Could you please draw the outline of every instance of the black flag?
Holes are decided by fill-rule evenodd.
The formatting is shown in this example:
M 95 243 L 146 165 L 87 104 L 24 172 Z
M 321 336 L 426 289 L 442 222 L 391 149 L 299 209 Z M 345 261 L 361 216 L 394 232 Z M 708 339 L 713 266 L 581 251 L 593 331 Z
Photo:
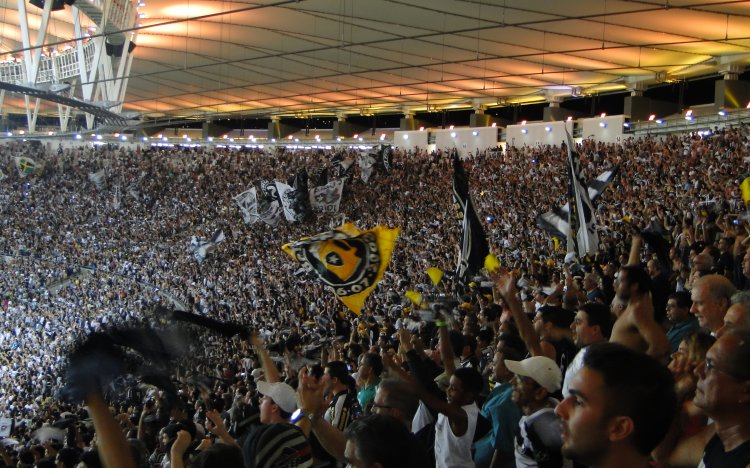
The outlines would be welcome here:
M 456 151 L 453 156 L 454 171 L 453 176 L 453 194 L 456 207 L 462 221 L 462 236 L 460 254 L 456 274 L 458 284 L 468 284 L 470 276 L 476 273 L 483 267 L 485 258 L 489 253 L 489 248 L 484 229 L 477 213 L 470 195 L 468 178 Z

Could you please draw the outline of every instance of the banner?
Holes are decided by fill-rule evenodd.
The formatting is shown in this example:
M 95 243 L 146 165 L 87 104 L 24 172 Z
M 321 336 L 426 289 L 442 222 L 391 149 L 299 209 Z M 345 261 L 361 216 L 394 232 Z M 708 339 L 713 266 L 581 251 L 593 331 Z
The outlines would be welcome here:
M 343 191 L 344 181 L 343 179 L 338 179 L 328 183 L 324 186 L 313 188 L 310 192 L 310 202 L 311 206 L 314 210 L 329 213 L 336 213 L 339 211 L 339 207 Z
M 247 224 L 253 224 L 259 220 L 257 197 L 256 188 L 253 187 L 248 190 L 234 197 L 233 199 L 238 206 L 243 216 L 243 221 Z
M 355 314 L 360 315 L 365 300 L 382 278 L 389 263 L 400 228 L 391 229 L 383 226 L 378 226 L 370 230 L 360 232 L 353 224 L 349 223 L 336 229 L 284 245 L 282 249 L 323 283 L 331 288 L 336 296 Z

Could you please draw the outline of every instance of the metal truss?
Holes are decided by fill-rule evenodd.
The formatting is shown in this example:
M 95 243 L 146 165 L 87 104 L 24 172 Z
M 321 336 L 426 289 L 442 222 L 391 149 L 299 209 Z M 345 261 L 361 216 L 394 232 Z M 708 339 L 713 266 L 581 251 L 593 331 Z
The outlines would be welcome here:
M 60 132 L 67 132 L 72 110 L 77 109 L 85 113 L 86 129 L 93 130 L 97 125 L 124 126 L 127 120 L 120 115 L 124 99 L 133 58 L 136 34 L 134 29 L 137 19 L 137 4 L 131 0 L 80 0 L 70 7 L 74 29 L 74 36 L 69 43 L 62 44 L 56 40 L 47 40 L 47 29 L 55 0 L 45 0 L 39 28 L 33 38 L 29 26 L 26 0 L 17 0 L 22 43 L 22 59 L 0 63 L 0 110 L 7 92 L 24 94 L 28 132 L 34 134 L 42 100 L 57 103 Z M 97 34 L 85 34 L 80 23 L 83 14 L 96 24 Z

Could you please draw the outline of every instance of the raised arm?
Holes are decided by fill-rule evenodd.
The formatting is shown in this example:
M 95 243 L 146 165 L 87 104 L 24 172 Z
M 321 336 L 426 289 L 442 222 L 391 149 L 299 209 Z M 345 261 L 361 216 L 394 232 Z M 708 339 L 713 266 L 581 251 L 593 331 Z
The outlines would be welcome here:
M 515 283 L 515 279 L 511 273 L 492 273 L 490 276 L 494 283 L 494 291 L 501 295 L 511 312 L 517 327 L 520 335 L 532 356 L 546 355 L 543 351 L 539 336 L 534 329 L 533 324 L 523 311 L 520 301 Z
M 265 346 L 263 341 L 257 333 L 253 333 L 250 337 L 250 343 L 254 348 L 259 357 L 264 372 L 265 378 L 269 383 L 275 383 L 280 381 L 280 375 L 277 367 L 271 358 Z
M 296 424 L 300 427 L 307 437 L 312 432 L 327 452 L 341 462 L 345 462 L 344 454 L 346 443 L 346 439 L 343 432 L 329 423 L 322 417 L 325 410 L 323 398 L 323 386 L 308 374 L 307 368 L 303 367 L 298 374 L 299 383 L 298 388 L 299 403 L 303 416 Z
M 135 465 L 130 448 L 122 431 L 110 412 L 109 408 L 98 391 L 89 394 L 86 400 L 88 407 L 88 411 L 93 421 L 97 437 L 98 452 L 103 464 L 107 468 L 135 468 Z
M 455 373 L 455 355 L 449 336 L 447 324 L 447 320 L 445 318 L 441 318 L 437 323 L 438 329 L 440 351 L 445 373 L 449 377 Z
M 431 409 L 445 415 L 448 419 L 454 434 L 459 437 L 465 434 L 468 429 L 468 417 L 465 411 L 461 407 L 453 405 L 429 392 L 420 382 L 397 365 L 393 358 L 386 354 L 383 357 L 384 366 L 399 377 L 409 383 L 415 390 L 419 399 Z
M 640 265 L 640 255 L 641 249 L 643 245 L 643 238 L 637 234 L 632 237 L 631 247 L 628 260 L 628 265 Z

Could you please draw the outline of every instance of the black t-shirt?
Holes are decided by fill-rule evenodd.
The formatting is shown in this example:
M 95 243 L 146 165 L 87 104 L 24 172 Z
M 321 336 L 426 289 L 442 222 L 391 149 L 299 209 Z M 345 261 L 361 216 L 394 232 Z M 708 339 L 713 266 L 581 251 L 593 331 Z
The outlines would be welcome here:
M 714 435 L 705 447 L 703 458 L 703 463 L 706 468 L 747 468 L 750 464 L 750 440 L 746 441 L 738 447 L 726 453 L 724 447 L 718 435 Z

